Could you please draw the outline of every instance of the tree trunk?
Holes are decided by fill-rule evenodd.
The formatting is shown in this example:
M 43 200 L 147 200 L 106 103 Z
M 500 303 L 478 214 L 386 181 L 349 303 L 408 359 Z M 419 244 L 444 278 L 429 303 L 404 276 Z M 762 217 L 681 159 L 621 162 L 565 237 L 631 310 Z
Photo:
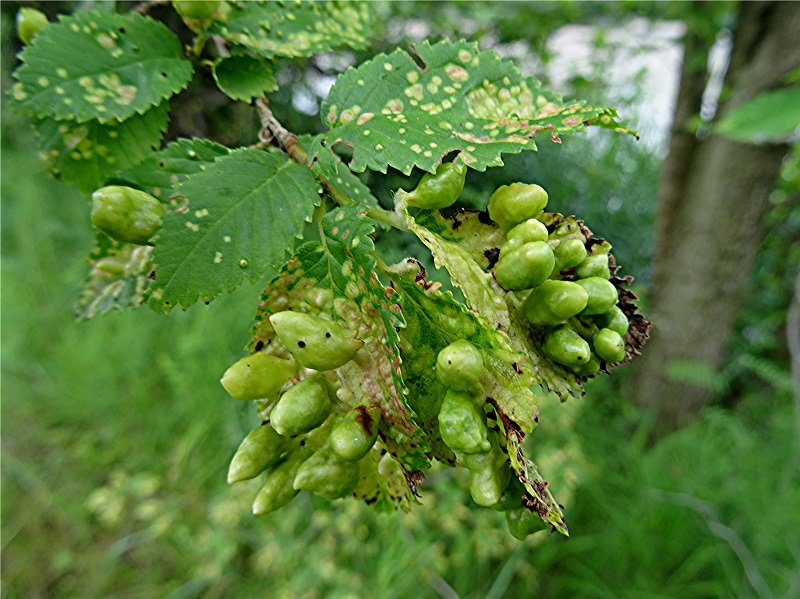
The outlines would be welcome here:
M 660 187 L 660 207 L 650 313 L 654 325 L 651 339 L 633 365 L 628 390 L 636 403 L 654 412 L 656 438 L 689 423 L 709 399 L 709 390 L 670 378 L 667 373 L 668 364 L 680 361 L 720 368 L 738 311 L 742 303 L 753 262 L 763 236 L 762 222 L 769 206 L 768 197 L 773 190 L 787 148 L 782 145 L 743 144 L 712 133 L 704 140 L 686 139 L 687 99 L 697 101 L 696 78 L 683 73 L 675 123 Z M 738 20 L 723 96 L 728 95 L 717 116 L 767 90 L 779 86 L 788 73 L 800 65 L 800 2 L 744 2 L 739 5 Z M 699 112 L 699 101 L 692 112 Z

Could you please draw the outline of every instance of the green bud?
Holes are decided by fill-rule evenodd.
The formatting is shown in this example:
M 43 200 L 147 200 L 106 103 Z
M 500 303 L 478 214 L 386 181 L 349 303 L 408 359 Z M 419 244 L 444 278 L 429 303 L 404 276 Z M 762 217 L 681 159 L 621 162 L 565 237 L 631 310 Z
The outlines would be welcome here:
M 499 187 L 491 196 L 488 203 L 489 216 L 502 228 L 509 229 L 521 222 L 536 216 L 546 207 L 548 199 L 547 192 L 541 187 L 535 184 L 514 183 Z
M 175 9 L 181 16 L 191 20 L 206 20 L 212 18 L 219 9 L 222 3 L 222 0 L 171 0 Z
M 587 258 L 577 266 L 576 274 L 579 278 L 584 279 L 592 277 L 597 277 L 605 279 L 609 279 L 610 275 L 608 254 L 596 254 L 585 257 Z
M 553 271 L 555 261 L 553 252 L 547 243 L 539 241 L 525 244 L 518 248 L 507 253 L 498 260 L 494 270 L 494 275 L 497 281 L 504 289 L 517 291 L 534 287 L 548 279 Z
M 438 166 L 435 173 L 425 173 L 416 188 L 405 195 L 405 200 L 409 206 L 428 209 L 439 209 L 451 206 L 457 200 L 463 189 L 467 170 L 465 164 L 443 163 Z
M 227 479 L 228 484 L 253 478 L 279 462 L 285 447 L 285 440 L 270 425 L 263 425 L 251 430 L 241 443 L 231 461 Z
M 505 515 L 508 528 L 513 537 L 519 540 L 523 540 L 533 533 L 547 528 L 546 523 L 536 514 L 526 507 L 521 507 L 507 511 Z
M 607 280 L 600 277 L 589 277 L 589 278 L 577 280 L 576 283 L 582 286 L 587 292 L 589 297 L 586 308 L 581 312 L 586 315 L 592 315 L 604 313 L 617 303 L 618 299 L 618 293 L 614 285 Z
M 253 515 L 259 515 L 272 512 L 286 505 L 297 495 L 298 491 L 293 486 L 293 481 L 300 466 L 308 453 L 298 453 L 287 459 L 268 471 L 265 481 L 255 498 L 252 508 Z
M 285 311 L 270 315 L 270 320 L 279 338 L 302 366 L 321 371 L 335 369 L 347 363 L 364 344 L 362 340 L 357 340 L 337 323 L 307 314 L 290 311 Z
M 16 21 L 17 34 L 20 40 L 25 44 L 30 44 L 36 34 L 44 28 L 49 22 L 45 14 L 38 10 L 33 8 L 23 7 L 17 12 Z
M 436 373 L 441 383 L 452 389 L 465 390 L 475 385 L 484 372 L 484 365 L 483 358 L 479 350 L 466 340 L 457 340 L 440 351 L 437 357 L 436 368 Z
M 584 243 L 579 239 L 565 239 L 560 242 L 554 251 L 555 261 L 554 273 L 559 273 L 562 269 L 572 267 L 581 264 L 587 256 L 587 254 Z
M 613 330 L 623 337 L 627 334 L 629 326 L 628 320 L 625 314 L 619 307 L 615 305 L 606 312 L 595 316 L 594 320 L 599 328 L 605 328 Z
M 493 448 L 492 452 L 468 457 L 464 456 L 464 462 L 470 472 L 469 482 L 471 495 L 474 501 L 480 506 L 489 507 L 497 505 L 501 500 L 510 480 L 510 471 L 504 454 L 497 448 Z
M 588 294 L 585 289 L 576 283 L 567 281 L 548 280 L 531 291 L 522 306 L 523 312 L 530 323 L 539 326 L 553 326 L 561 323 L 578 314 L 585 308 L 588 301 Z
M 350 494 L 354 489 L 359 479 L 359 468 L 357 464 L 340 460 L 334 453 L 327 449 L 323 449 L 311 455 L 300 467 L 294 479 L 293 485 L 295 490 L 307 490 L 329 500 L 334 500 Z
M 537 219 L 531 218 L 520 223 L 509 230 L 506 236 L 507 240 L 505 244 L 501 247 L 500 256 L 527 243 L 537 241 L 548 241 L 548 232 L 546 226 Z
M 626 354 L 624 340 L 620 334 L 608 328 L 603 328 L 594 335 L 593 342 L 593 346 L 595 351 L 600 358 L 608 362 L 618 362 L 624 359 Z
M 227 369 L 220 381 L 225 390 L 234 398 L 244 400 L 252 400 L 264 398 L 270 398 L 278 393 L 283 385 L 293 377 L 296 371 L 294 363 L 262 352 L 258 352 L 241 359 Z
M 380 416 L 377 411 L 369 411 L 362 405 L 344 414 L 336 423 L 331 430 L 329 438 L 329 445 L 334 454 L 344 461 L 352 462 L 362 459 L 372 448 L 377 440 Z
M 547 333 L 542 348 L 546 356 L 555 362 L 566 366 L 575 367 L 589 362 L 591 357 L 591 351 L 587 342 L 580 337 L 573 329 L 566 325 L 563 325 Z
M 320 374 L 312 374 L 293 386 L 282 395 L 270 414 L 270 424 L 282 436 L 293 436 L 308 432 L 322 424 L 330 413 L 331 405 L 328 384 Z
M 144 192 L 129 187 L 119 186 L 107 186 L 95 191 L 92 196 L 92 206 L 91 219 L 93 226 L 113 239 L 120 241 L 143 245 L 156 233 L 161 226 L 164 207 L 156 198 Z
M 469 454 L 487 452 L 491 447 L 488 438 L 488 432 L 485 415 L 469 396 L 461 392 L 448 390 L 442 403 L 438 417 L 440 435 L 445 444 L 453 451 Z

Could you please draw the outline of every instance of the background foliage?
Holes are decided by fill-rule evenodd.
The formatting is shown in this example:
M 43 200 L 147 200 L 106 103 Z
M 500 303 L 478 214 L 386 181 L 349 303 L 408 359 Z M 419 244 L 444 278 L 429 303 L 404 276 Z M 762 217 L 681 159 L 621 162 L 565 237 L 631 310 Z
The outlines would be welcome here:
M 354 502 L 329 503 L 302 496 L 278 514 L 255 519 L 248 513 L 252 487 L 224 485 L 227 462 L 255 416 L 221 390 L 216 378 L 238 355 L 261 289 L 246 284 L 223 301 L 163 316 L 144 311 L 109 315 L 88 323 L 70 322 L 92 237 L 87 221 L 89 205 L 77 191 L 49 179 L 35 157 L 29 125 L 6 111 L 5 100 L 2 117 L 2 367 L 3 371 L 2 502 L 3 597 L 142 596 L 195 597 L 261 596 L 267 587 L 275 597 L 495 597 L 539 595 L 549 597 L 792 597 L 800 593 L 800 543 L 789 531 L 800 529 L 800 447 L 785 345 L 780 341 L 792 285 L 785 273 L 797 262 L 798 209 L 791 199 L 798 163 L 789 163 L 752 285 L 753 290 L 725 371 L 694 373 L 700 383 L 719 389 L 719 403 L 700 420 L 647 451 L 644 445 L 648 423 L 619 394 L 622 372 L 592 385 L 585 400 L 549 409 L 560 418 L 536 432 L 537 455 L 562 492 L 572 535 L 569 539 L 541 534 L 519 544 L 507 534 L 501 513 L 470 509 L 464 473 L 438 471 L 425 484 L 423 505 L 409 514 L 377 514 Z M 577 213 L 616 242 L 615 252 L 646 293 L 659 151 L 625 138 L 589 136 L 506 160 L 507 167 L 469 176 L 466 198 L 478 208 L 497 184 L 520 179 L 540 181 L 550 192 L 554 209 Z M 325 55 L 275 70 L 282 87 L 273 102 L 274 111 L 293 130 L 313 132 L 320 122 L 314 113 L 325 78 L 376 51 L 392 48 L 423 26 L 448 38 L 466 34 L 501 47 L 524 34 L 536 76 L 546 77 L 548 33 L 561 24 L 654 12 L 652 5 L 518 3 L 502 9 L 488 2 L 473 12 L 466 3 L 395 3 L 375 6 L 387 35 L 364 54 Z M 251 109 L 242 105 L 215 110 L 225 97 L 195 82 L 174 112 L 168 135 L 187 130 L 230 144 L 251 140 L 258 128 Z M 16 4 L 3 2 L 3 88 L 17 43 L 8 32 Z M 375 191 L 409 186 L 404 175 L 393 170 L 367 179 Z M 608 93 L 597 80 L 575 79 L 569 82 L 602 102 Z M 384 232 L 388 253 L 415 253 L 414 243 L 400 247 Z M 534 24 L 527 32 L 514 25 L 523 17 Z M 629 92 L 633 112 L 641 89 Z

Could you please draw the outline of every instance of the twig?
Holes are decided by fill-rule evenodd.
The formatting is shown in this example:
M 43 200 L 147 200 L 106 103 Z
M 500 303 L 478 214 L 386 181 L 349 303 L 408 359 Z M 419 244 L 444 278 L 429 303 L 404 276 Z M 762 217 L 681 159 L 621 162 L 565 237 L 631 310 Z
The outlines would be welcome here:
M 293 160 L 301 164 L 307 164 L 308 157 L 305 151 L 300 145 L 296 136 L 285 128 L 274 116 L 265 98 L 259 98 L 255 100 L 255 105 L 261 122 L 262 128 L 259 134 L 259 139 L 263 142 L 268 143 L 274 138 Z
M 131 13 L 132 12 L 144 15 L 152 8 L 158 5 L 162 4 L 166 4 L 168 0 L 145 0 L 132 9 Z
M 308 154 L 300 144 L 295 134 L 287 130 L 277 119 L 272 112 L 266 98 L 257 98 L 254 103 L 261 123 L 261 129 L 259 133 L 259 140 L 263 143 L 268 144 L 275 140 L 291 159 L 301 164 L 308 165 Z M 370 218 L 402 231 L 407 229 L 397 214 L 383 209 L 374 207 L 366 209 L 367 214 Z M 335 202 L 340 205 L 351 205 L 356 203 L 329 180 L 320 178 L 321 182 Z

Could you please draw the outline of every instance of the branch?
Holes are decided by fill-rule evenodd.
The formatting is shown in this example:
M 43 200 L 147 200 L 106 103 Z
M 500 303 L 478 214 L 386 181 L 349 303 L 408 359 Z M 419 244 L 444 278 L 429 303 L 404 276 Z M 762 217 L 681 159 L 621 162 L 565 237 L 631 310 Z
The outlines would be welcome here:
M 288 130 L 279 122 L 270 109 L 267 98 L 257 98 L 255 104 L 261 124 L 259 135 L 260 141 L 267 144 L 275 140 L 291 159 L 303 165 L 308 165 L 308 155 L 299 142 L 296 135 Z M 407 230 L 397 214 L 380 208 L 370 208 L 366 210 L 368 216 L 377 221 L 398 229 Z M 355 203 L 346 194 L 327 179 L 320 178 L 320 181 L 334 201 L 340 205 L 351 205 Z

